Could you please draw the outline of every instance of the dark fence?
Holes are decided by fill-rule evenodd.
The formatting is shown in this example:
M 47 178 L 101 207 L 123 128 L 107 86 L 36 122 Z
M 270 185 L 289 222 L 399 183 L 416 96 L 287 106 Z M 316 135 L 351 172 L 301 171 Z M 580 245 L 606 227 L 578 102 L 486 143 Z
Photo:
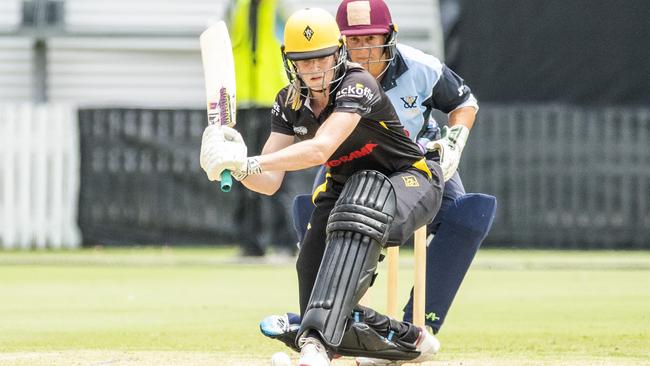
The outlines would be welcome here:
M 206 121 L 205 111 L 195 110 L 97 109 L 84 109 L 79 112 L 81 151 L 81 180 L 79 222 L 85 244 L 124 245 L 147 244 L 196 244 L 237 243 L 237 223 L 233 213 L 245 189 L 237 182 L 228 194 L 221 193 L 217 185 L 208 181 L 198 163 L 200 140 Z M 312 178 L 306 174 L 292 174 L 289 192 L 295 193 L 310 190 Z M 273 212 L 264 212 L 265 217 L 272 217 Z M 248 229 L 263 231 L 263 228 L 252 227 Z
M 461 163 L 461 173 L 468 191 L 491 193 L 499 199 L 499 207 L 493 228 L 485 244 L 495 246 L 573 248 L 650 248 L 650 108 L 583 108 L 555 105 L 547 106 L 500 106 L 483 104 Z M 199 145 L 205 122 L 205 112 L 197 110 L 87 109 L 80 111 L 81 161 L 80 227 L 86 244 L 162 244 L 237 243 L 233 213 L 244 188 L 236 183 L 231 193 L 222 194 L 216 185 L 207 181 L 198 164 Z M 306 192 L 311 186 L 312 173 L 292 175 L 291 193 Z
M 234 239 L 233 222 L 229 213 L 236 201 L 237 194 L 220 195 L 216 186 L 208 182 L 199 172 L 197 149 L 205 123 L 205 114 L 198 111 L 180 110 L 101 109 L 80 111 L 81 171 L 81 184 L 79 221 L 85 243 L 120 244 L 135 244 L 207 241 L 212 238 L 222 243 Z
M 483 105 L 461 163 L 461 173 L 468 191 L 485 192 L 497 196 L 499 204 L 496 220 L 486 244 L 548 248 L 650 248 L 650 108 L 582 108 L 558 105 L 536 106 L 529 105 L 511 106 Z

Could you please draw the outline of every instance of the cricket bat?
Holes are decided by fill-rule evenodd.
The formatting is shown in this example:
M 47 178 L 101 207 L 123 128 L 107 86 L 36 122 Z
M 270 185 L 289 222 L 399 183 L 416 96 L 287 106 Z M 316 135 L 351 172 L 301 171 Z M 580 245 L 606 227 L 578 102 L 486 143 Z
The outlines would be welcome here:
M 211 26 L 200 35 L 200 43 L 205 82 L 208 124 L 233 127 L 236 123 L 236 84 L 234 62 L 229 34 L 226 25 L 222 20 Z M 221 191 L 226 192 L 230 191 L 232 184 L 232 179 L 229 171 L 224 171 L 221 175 Z

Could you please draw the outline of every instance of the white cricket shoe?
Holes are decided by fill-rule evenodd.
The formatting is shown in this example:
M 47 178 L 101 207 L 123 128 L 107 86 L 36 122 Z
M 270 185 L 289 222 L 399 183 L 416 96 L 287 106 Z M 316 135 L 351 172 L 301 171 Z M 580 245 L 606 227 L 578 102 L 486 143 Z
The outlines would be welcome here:
M 323 344 L 317 338 L 311 337 L 304 337 L 299 340 L 299 344 L 301 349 L 301 356 L 298 363 L 298 366 L 330 366 L 330 359 Z
M 273 338 L 287 333 L 299 331 L 300 325 L 299 316 L 289 313 L 279 315 L 271 315 L 264 318 L 260 323 L 260 330 L 265 336 Z
M 434 335 L 430 333 L 424 328 L 420 328 L 420 334 L 416 342 L 416 350 L 420 352 L 420 356 L 412 360 L 399 360 L 397 361 L 374 358 L 358 357 L 356 358 L 357 366 L 398 366 L 407 363 L 420 363 L 433 360 L 435 356 L 439 351 L 441 346 L 439 340 Z

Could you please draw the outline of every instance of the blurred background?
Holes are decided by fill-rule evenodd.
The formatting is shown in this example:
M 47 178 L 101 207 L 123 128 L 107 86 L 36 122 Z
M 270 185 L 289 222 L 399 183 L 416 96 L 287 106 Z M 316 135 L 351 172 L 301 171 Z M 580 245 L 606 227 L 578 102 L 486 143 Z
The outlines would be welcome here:
M 75 248 L 83 246 L 182 245 L 243 244 L 243 254 L 261 255 L 271 248 L 293 253 L 296 240 L 287 213 L 293 195 L 310 191 L 313 172 L 292 175 L 277 198 L 249 198 L 239 184 L 226 195 L 206 179 L 198 164 L 200 137 L 206 123 L 204 87 L 198 36 L 214 20 L 231 19 L 238 3 L 225 0 L 0 0 L 0 248 Z M 547 1 L 387 0 L 399 29 L 398 40 L 438 56 L 468 82 L 482 107 L 459 168 L 468 192 L 492 193 L 499 201 L 497 216 L 483 247 L 602 249 L 650 249 L 650 34 L 648 26 L 650 2 L 642 0 L 616 1 Z M 298 7 L 319 6 L 335 13 L 338 1 L 283 1 L 277 4 L 278 21 Z M 241 117 L 238 124 L 247 137 L 265 140 L 270 126 Z M 267 109 L 253 99 L 251 103 L 242 102 L 242 108 Z M 253 236 L 245 244 L 242 230 Z M 281 58 L 278 49 L 272 57 Z

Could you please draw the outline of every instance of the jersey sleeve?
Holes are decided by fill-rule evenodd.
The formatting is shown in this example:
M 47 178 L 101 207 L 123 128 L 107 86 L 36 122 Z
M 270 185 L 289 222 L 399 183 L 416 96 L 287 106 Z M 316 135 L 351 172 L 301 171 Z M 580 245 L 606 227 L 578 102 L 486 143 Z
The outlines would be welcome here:
M 292 124 L 287 120 L 287 114 L 285 110 L 284 103 L 283 92 L 281 91 L 276 97 L 275 101 L 271 109 L 271 115 L 272 121 L 271 128 L 271 132 L 275 132 L 280 133 L 286 135 L 295 135 Z
M 465 84 L 463 79 L 445 65 L 443 65 L 441 75 L 438 81 L 433 88 L 432 99 L 433 108 L 448 113 L 462 106 L 471 106 L 478 109 L 478 105 L 469 87 Z
M 363 118 L 372 111 L 372 107 L 378 103 L 381 97 L 378 83 L 370 73 L 358 71 L 347 74 L 342 81 L 339 89 L 336 94 L 334 112 L 345 112 L 358 114 Z

